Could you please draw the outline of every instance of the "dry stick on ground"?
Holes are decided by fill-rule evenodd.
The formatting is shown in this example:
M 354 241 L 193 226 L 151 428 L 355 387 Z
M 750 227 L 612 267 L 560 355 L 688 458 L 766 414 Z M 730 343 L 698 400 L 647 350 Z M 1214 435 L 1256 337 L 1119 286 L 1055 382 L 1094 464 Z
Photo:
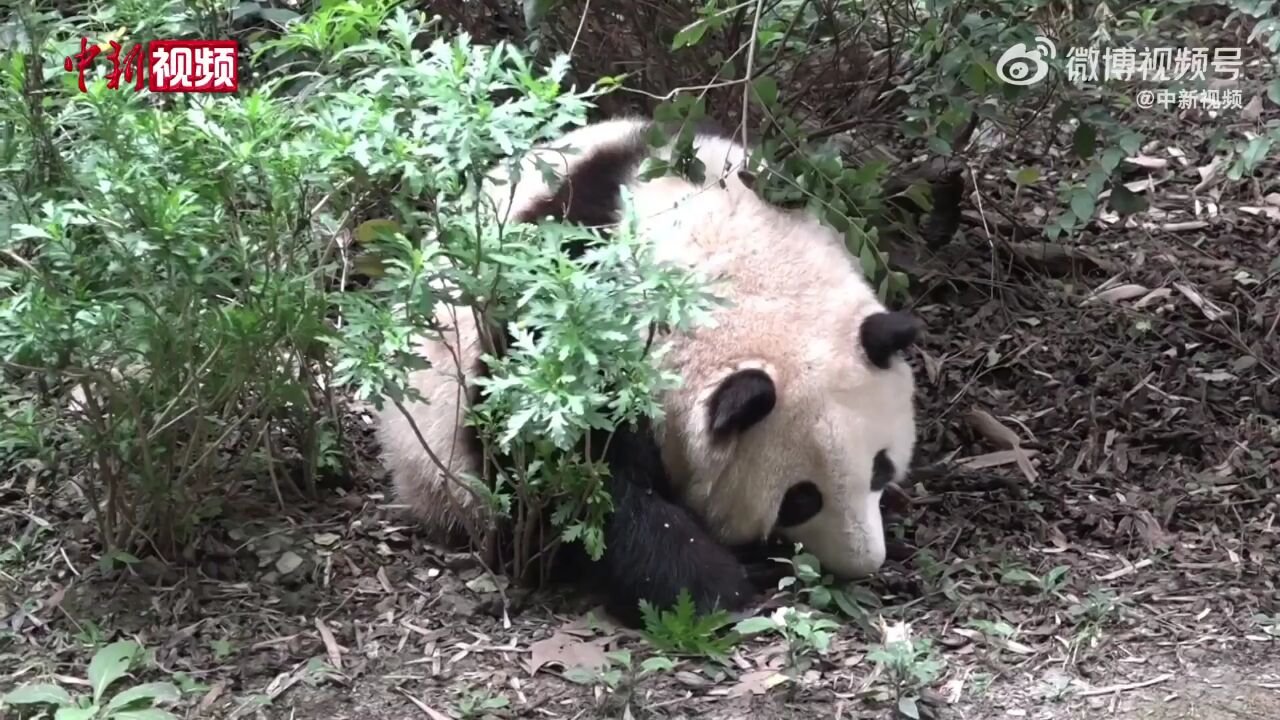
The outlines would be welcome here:
M 1077 697 L 1091 697 L 1140 689 L 1148 687 L 1168 681 L 1174 677 L 1172 674 L 1167 673 L 1147 680 L 1138 682 L 1112 685 L 1079 692 Z

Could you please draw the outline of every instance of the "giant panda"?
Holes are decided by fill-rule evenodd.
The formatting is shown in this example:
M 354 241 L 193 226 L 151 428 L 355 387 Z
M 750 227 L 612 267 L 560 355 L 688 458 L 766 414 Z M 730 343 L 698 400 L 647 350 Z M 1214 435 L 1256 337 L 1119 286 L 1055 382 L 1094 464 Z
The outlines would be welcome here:
M 915 317 L 883 307 L 838 233 L 803 210 L 775 207 L 753 191 L 744 147 L 720 133 L 699 129 L 693 146 L 706 171 L 701 183 L 675 176 L 641 179 L 640 167 L 655 151 L 649 144 L 651 120 L 623 118 L 588 124 L 529 154 L 514 186 L 502 169 L 490 174 L 486 190 L 504 222 L 534 222 L 546 218 L 599 227 L 618 222 L 622 187 L 628 187 L 639 221 L 659 260 L 678 263 L 716 281 L 711 290 L 729 303 L 714 313 L 714 325 L 662 338 L 670 347 L 663 360 L 682 376 L 681 388 L 662 397 L 664 416 L 657 428 L 621 428 L 608 447 L 609 491 L 615 506 L 605 525 L 605 554 L 592 574 L 604 591 L 606 610 L 625 623 L 636 624 L 640 599 L 664 608 L 686 588 L 699 611 L 744 609 L 757 599 L 760 588 L 744 558 L 773 538 L 800 543 L 839 578 L 863 577 L 877 571 L 886 556 L 879 502 L 884 487 L 905 477 L 915 442 L 913 374 L 902 353 L 914 342 L 919 327 Z M 390 404 L 378 414 L 378 436 L 399 504 L 438 538 L 456 537 L 462 520 L 489 524 L 485 509 L 444 476 L 420 446 L 418 432 L 454 476 L 478 471 L 478 441 L 461 422 L 466 405 L 478 398 L 468 379 L 484 372 L 477 324 L 470 310 L 442 305 L 436 312 L 442 335 L 419 346 L 432 368 L 413 373 L 410 381 L 428 402 L 407 404 L 418 431 Z M 555 167 L 558 182 L 549 185 L 534 158 Z

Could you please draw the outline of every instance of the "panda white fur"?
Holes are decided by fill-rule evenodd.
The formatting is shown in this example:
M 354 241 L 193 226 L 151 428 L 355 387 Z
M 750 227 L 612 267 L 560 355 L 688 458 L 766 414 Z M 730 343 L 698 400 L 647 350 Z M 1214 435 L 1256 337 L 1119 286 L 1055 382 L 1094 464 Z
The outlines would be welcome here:
M 663 397 L 665 418 L 659 431 L 620 431 L 609 447 L 614 509 L 606 526 L 605 607 L 625 621 L 634 621 L 639 598 L 665 607 L 686 587 L 703 612 L 714 605 L 737 611 L 755 595 L 745 567 L 730 548 L 749 547 L 775 536 L 803 543 L 831 573 L 847 578 L 874 573 L 886 557 L 879 502 L 883 487 L 902 478 L 910 462 L 915 438 L 912 372 L 900 353 L 913 342 L 918 326 L 910 315 L 885 310 L 837 233 L 803 211 L 782 209 L 760 199 L 741 175 L 745 150 L 727 137 L 700 131 L 694 143 L 707 175 L 700 185 L 672 176 L 643 181 L 636 177 L 643 160 L 655 151 L 646 144 L 651 121 L 627 118 L 602 122 L 570 132 L 537 154 L 559 171 L 562 183 L 549 188 L 529 157 L 514 189 L 497 170 L 487 190 L 508 222 L 531 222 L 548 217 L 600 227 L 618 221 L 621 185 L 630 187 L 642 231 L 655 244 L 657 256 L 719 279 L 712 290 L 731 304 L 715 312 L 715 325 L 664 338 L 671 347 L 665 359 L 683 378 L 682 387 Z M 425 440 L 454 474 L 478 470 L 477 445 L 460 420 L 474 389 L 461 386 L 456 367 L 482 373 L 476 324 L 469 310 L 441 307 L 442 341 L 425 342 L 420 349 L 433 367 L 415 374 L 411 381 L 430 403 L 408 405 Z M 489 521 L 469 494 L 444 479 L 399 411 L 391 405 L 381 413 L 379 435 L 398 498 L 427 529 L 440 533 L 458 530 L 461 511 L 481 525 Z

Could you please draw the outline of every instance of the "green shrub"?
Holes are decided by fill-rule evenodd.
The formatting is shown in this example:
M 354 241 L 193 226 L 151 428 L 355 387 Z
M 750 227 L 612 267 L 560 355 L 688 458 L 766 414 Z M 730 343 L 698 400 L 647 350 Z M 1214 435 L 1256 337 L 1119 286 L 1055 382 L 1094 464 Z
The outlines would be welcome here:
M 433 332 L 431 308 L 442 299 L 482 313 L 493 322 L 512 322 L 516 344 L 498 361 L 474 417 L 497 472 L 492 499 L 500 510 L 518 496 L 530 517 L 553 507 L 560 540 L 582 540 L 597 555 L 603 547 L 599 523 L 608 507 L 599 469 L 572 451 L 589 428 L 608 429 L 658 412 L 653 393 L 677 380 L 651 363 L 650 328 L 686 326 L 704 315 L 707 301 L 694 278 L 655 264 L 644 241 L 624 226 L 608 245 L 570 260 L 562 243 L 585 232 L 565 227 L 498 226 L 477 190 L 481 176 L 493 165 L 584 121 L 595 91 L 564 91 L 567 57 L 536 69 L 512 45 L 480 46 L 464 34 L 420 45 L 430 23 L 390 4 L 333 3 L 262 50 L 297 61 L 235 96 L 168 95 L 109 90 L 99 75 L 80 93 L 71 74 L 26 71 L 65 43 L 49 17 L 28 16 L 29 45 L 5 58 L 0 114 L 15 122 L 0 180 L 7 202 L 0 211 L 0 357 L 23 402 L 7 412 L 23 419 L 22 430 L 6 430 L 0 450 L 32 453 L 50 437 L 91 503 L 105 546 L 176 553 L 197 521 L 217 513 L 232 463 L 260 459 L 273 480 L 287 454 L 301 456 L 305 491 L 314 489 L 314 476 L 339 461 L 340 387 L 350 387 L 358 400 L 404 402 L 407 373 L 423 364 L 410 350 L 416 337 Z M 348 292 L 353 234 L 368 242 L 386 272 L 368 291 Z M 517 562 L 543 548 L 519 544 Z

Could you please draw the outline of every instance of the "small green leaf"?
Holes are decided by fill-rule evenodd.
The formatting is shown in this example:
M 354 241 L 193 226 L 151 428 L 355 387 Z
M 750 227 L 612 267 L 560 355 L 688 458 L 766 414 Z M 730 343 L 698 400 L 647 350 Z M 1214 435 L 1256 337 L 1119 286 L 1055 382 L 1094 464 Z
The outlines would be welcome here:
M 571 682 L 582 685 L 593 685 L 600 676 L 597 672 L 576 666 L 566 669 L 563 674 L 563 677 Z
M 874 249 L 869 242 L 863 244 L 859 254 L 861 264 L 864 274 L 868 277 L 875 277 L 878 273 L 880 268 L 880 264 L 877 260 Z
M 626 650 L 619 650 L 605 653 L 605 657 L 609 660 L 624 666 L 630 666 L 632 660 L 630 652 Z
M 1103 152 L 1100 162 L 1103 171 L 1108 174 L 1112 172 L 1117 168 L 1124 157 L 1126 152 L 1119 148 L 1109 148 Z
M 61 707 L 55 713 L 54 720 L 91 720 L 96 717 L 100 709 L 98 705 L 95 704 L 88 707 Z
M 1265 135 L 1261 135 L 1251 139 L 1246 146 L 1241 155 L 1241 159 L 1247 172 L 1251 172 L 1256 169 L 1261 162 L 1266 158 L 1273 142 L 1272 137 Z
M 1005 584 L 1025 584 L 1040 585 L 1040 579 L 1026 570 L 1016 568 L 1005 571 L 1001 578 L 1001 582 Z
M 110 715 L 110 720 L 178 720 L 178 716 L 168 711 L 155 708 L 148 708 L 144 709 L 119 711 Z
M 851 618 L 858 618 L 866 613 L 849 594 L 841 590 L 836 590 L 832 592 L 832 597 L 839 609 L 847 616 Z
M 1020 186 L 1025 186 L 1037 183 L 1041 178 L 1040 168 L 1029 166 L 1015 172 L 1011 171 L 1010 178 L 1014 183 Z
M 11 225 L 15 240 L 20 240 L 33 238 L 52 239 L 52 237 L 46 230 L 24 223 L 15 223 Z
M 1117 185 L 1113 190 L 1109 200 L 1110 207 L 1123 217 L 1144 211 L 1150 206 L 1147 200 L 1142 194 L 1131 191 L 1123 185 Z
M 1093 155 L 1096 145 L 1096 129 L 1088 123 L 1082 122 L 1078 127 L 1073 136 L 1073 151 L 1081 159 L 1087 160 Z
M 980 94 L 984 93 L 987 87 L 987 76 L 985 68 L 979 63 L 970 63 L 964 78 L 965 84 L 976 93 Z
M 88 670 L 88 679 L 92 687 L 94 703 L 99 702 L 108 687 L 127 673 L 137 658 L 141 655 L 142 649 L 136 642 L 125 640 L 112 643 L 99 650 L 91 660 Z
M 735 627 L 736 632 L 743 635 L 750 635 L 768 631 L 774 629 L 776 626 L 773 620 L 768 617 L 755 617 L 740 621 Z
M 1140 152 L 1142 144 L 1142 137 L 1139 133 L 1133 132 L 1126 132 L 1120 137 L 1119 141 L 1120 149 L 1125 153 L 1129 155 L 1135 155 Z
M 664 656 L 654 656 L 646 659 L 641 665 L 642 673 L 648 673 L 672 670 L 675 666 L 673 661 L 669 658 Z
M 165 682 L 155 682 L 140 685 L 127 689 L 115 695 L 106 706 L 108 711 L 124 708 L 133 703 L 146 700 L 153 704 L 179 701 L 180 693 L 177 687 L 171 683 Z
M 920 716 L 915 697 L 909 696 L 904 696 L 899 698 L 898 705 L 899 712 L 905 717 L 915 720 L 919 720 Z
M 262 7 L 258 13 L 261 17 L 282 27 L 286 26 L 291 22 L 300 18 L 301 14 L 288 9 L 282 8 Z
M 68 692 L 59 686 L 51 684 L 34 684 L 20 687 L 0 697 L 0 705 L 7 705 L 14 706 L 19 705 L 50 704 L 64 706 L 73 704 L 72 698 Z
M 355 242 L 361 245 L 369 245 L 373 243 L 380 237 L 393 235 L 401 230 L 396 222 L 385 219 L 372 219 L 359 224 L 353 233 Z
M 1270 100 L 1276 105 L 1280 105 L 1280 78 L 1277 78 L 1270 83 L 1267 88 L 1267 94 Z M 1280 36 L 1279 32 L 1276 36 Z
M 682 47 L 696 45 L 702 38 L 709 26 L 707 19 L 700 19 L 686 26 L 676 33 L 672 43 L 672 50 L 676 50 Z
M 777 106 L 778 95 L 778 87 L 776 79 L 770 75 L 762 75 L 753 81 L 753 90 L 764 107 L 772 109 Z
M 233 21 L 245 18 L 254 17 L 259 15 L 262 9 L 256 2 L 252 2 L 248 0 L 242 0 L 231 13 L 230 17 Z
M 1092 217 L 1096 208 L 1096 201 L 1093 195 L 1086 188 L 1073 192 L 1070 201 L 1070 206 L 1072 211 L 1081 221 L 1086 222 Z

